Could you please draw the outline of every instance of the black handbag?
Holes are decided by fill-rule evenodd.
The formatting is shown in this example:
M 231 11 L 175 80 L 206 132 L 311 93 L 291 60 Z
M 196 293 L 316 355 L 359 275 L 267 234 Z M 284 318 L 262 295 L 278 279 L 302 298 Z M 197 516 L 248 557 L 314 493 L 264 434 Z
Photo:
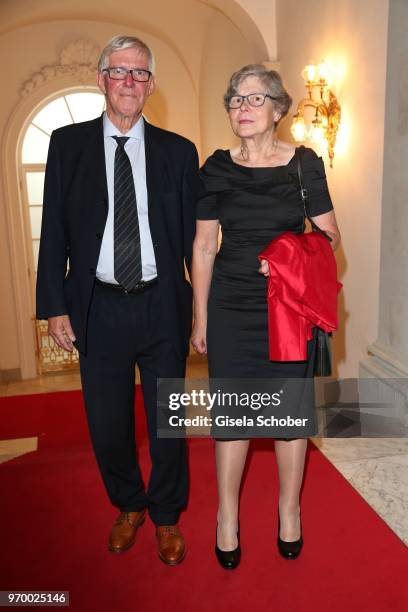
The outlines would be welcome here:
M 331 332 L 326 332 L 317 326 L 315 329 L 316 339 L 316 348 L 313 372 L 315 376 L 331 376 L 332 370 Z M 306 204 L 308 200 L 308 193 L 304 186 L 302 175 L 301 158 L 297 149 L 296 153 L 297 157 L 297 167 L 298 177 L 304 212 L 304 216 L 303 225 L 306 218 L 311 222 L 312 231 L 317 231 L 321 233 L 331 242 L 332 238 L 323 230 L 322 230 L 312 221 L 307 212 Z

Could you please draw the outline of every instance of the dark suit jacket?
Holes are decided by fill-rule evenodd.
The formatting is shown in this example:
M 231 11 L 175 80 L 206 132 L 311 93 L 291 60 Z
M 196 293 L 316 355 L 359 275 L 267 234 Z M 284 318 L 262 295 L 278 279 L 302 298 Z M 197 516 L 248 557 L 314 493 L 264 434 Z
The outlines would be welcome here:
M 37 279 L 37 319 L 46 319 L 52 316 L 69 314 L 76 337 L 76 346 L 80 352 L 86 353 L 87 318 L 94 285 L 97 265 L 108 209 L 108 198 L 105 163 L 102 117 L 94 120 L 63 127 L 54 131 L 51 136 L 45 178 L 42 226 Z M 174 133 L 157 128 L 145 122 L 145 145 L 149 222 L 156 260 L 160 292 L 163 302 L 165 317 L 170 336 L 180 357 L 187 355 L 192 315 L 192 299 L 191 286 L 185 277 L 184 260 L 190 270 L 195 224 L 195 207 L 198 188 L 198 158 L 195 146 L 188 140 Z

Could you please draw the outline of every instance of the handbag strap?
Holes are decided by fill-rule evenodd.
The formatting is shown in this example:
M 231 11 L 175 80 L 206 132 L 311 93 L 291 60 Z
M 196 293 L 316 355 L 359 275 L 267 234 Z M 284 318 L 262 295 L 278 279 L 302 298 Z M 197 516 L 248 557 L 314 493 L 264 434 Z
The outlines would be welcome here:
M 309 197 L 308 190 L 304 186 L 301 159 L 299 148 L 297 148 L 295 153 L 297 162 L 297 168 L 298 178 L 303 205 L 304 213 L 304 218 L 307 218 L 311 224 L 313 231 L 317 231 L 324 235 L 331 243 L 332 238 L 323 230 L 317 226 L 308 214 L 306 205 L 308 201 Z

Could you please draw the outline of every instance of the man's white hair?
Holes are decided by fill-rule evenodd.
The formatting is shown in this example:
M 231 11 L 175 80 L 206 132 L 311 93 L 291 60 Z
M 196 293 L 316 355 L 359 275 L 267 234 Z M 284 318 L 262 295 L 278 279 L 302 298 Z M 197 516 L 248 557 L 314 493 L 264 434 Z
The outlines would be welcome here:
M 131 36 L 117 35 L 110 40 L 102 51 L 98 64 L 98 71 L 100 72 L 109 67 L 109 56 L 114 52 L 129 48 L 136 48 L 147 55 L 148 61 L 148 69 L 153 75 L 155 72 L 155 63 L 152 50 L 141 40 L 139 38 Z

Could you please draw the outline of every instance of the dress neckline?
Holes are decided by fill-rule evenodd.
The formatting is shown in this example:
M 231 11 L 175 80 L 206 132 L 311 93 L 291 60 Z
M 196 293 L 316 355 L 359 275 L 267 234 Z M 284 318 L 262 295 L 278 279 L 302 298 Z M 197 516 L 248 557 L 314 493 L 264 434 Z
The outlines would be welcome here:
M 287 168 L 294 160 L 296 156 L 297 151 L 299 147 L 295 147 L 295 151 L 293 155 L 290 159 L 287 164 L 283 164 L 274 166 L 247 166 L 238 163 L 233 160 L 231 153 L 229 149 L 223 150 L 226 154 L 230 162 L 236 166 L 240 168 L 251 170 L 269 170 L 277 168 Z

